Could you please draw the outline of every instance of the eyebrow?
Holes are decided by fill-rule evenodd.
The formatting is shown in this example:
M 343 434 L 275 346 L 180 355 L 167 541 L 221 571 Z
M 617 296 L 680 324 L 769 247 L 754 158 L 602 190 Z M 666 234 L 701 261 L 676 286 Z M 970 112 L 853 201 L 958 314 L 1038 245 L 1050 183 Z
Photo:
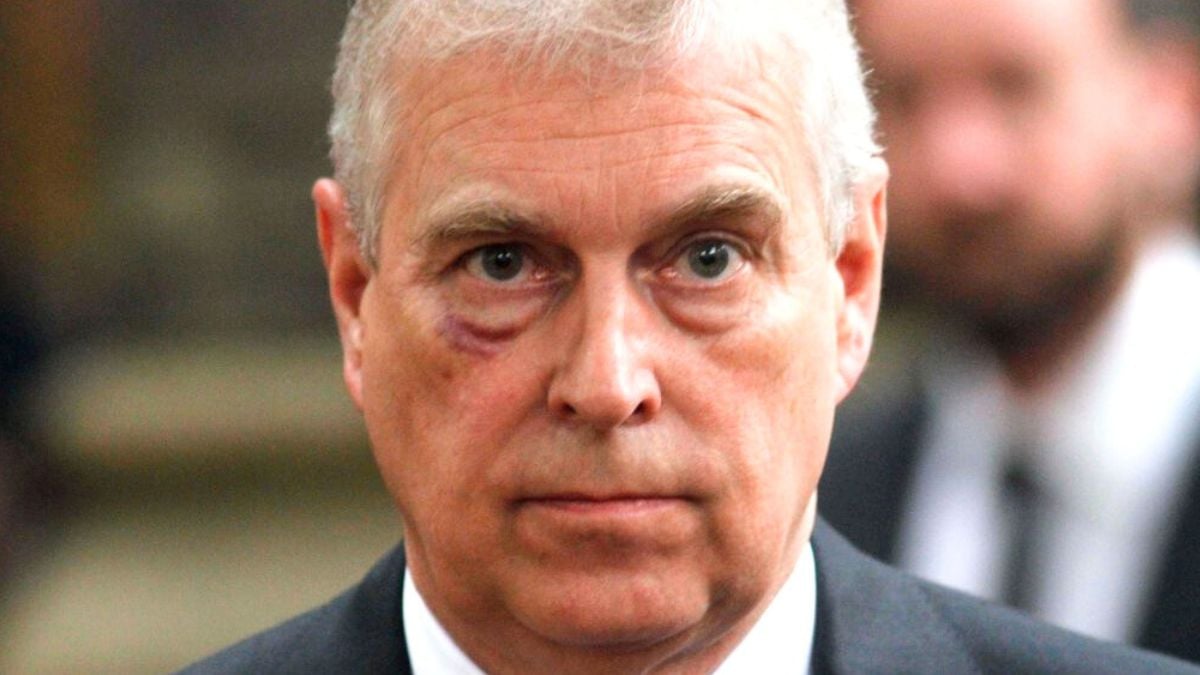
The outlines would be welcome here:
M 505 206 L 494 201 L 485 199 L 447 208 L 432 217 L 431 221 L 416 238 L 415 245 L 424 249 L 435 248 L 439 245 L 489 234 L 508 236 L 521 234 L 535 236 L 547 234 L 543 219 Z
M 534 238 L 546 238 L 551 234 L 545 218 L 508 207 L 491 199 L 482 199 L 442 210 L 433 216 L 430 222 L 417 237 L 414 243 L 422 249 L 436 248 L 438 245 L 485 235 L 510 236 L 526 236 Z M 784 211 L 778 200 L 771 193 L 760 188 L 738 184 L 708 186 L 693 194 L 663 218 L 657 219 L 650 229 L 655 236 L 688 228 L 700 223 L 734 219 L 759 219 L 774 229 L 783 219 Z
M 687 228 L 699 223 L 752 217 L 763 220 L 773 228 L 783 221 L 784 210 L 778 200 L 770 193 L 759 188 L 742 185 L 716 185 L 703 188 L 670 213 L 656 229 L 668 232 Z

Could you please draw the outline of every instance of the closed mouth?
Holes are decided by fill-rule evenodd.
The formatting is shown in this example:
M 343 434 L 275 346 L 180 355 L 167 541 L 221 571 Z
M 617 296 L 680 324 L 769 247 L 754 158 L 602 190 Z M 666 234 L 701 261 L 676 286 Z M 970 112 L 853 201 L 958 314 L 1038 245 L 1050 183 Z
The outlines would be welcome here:
M 684 501 L 682 497 L 648 494 L 617 494 L 600 496 L 575 493 L 563 493 L 520 499 L 517 506 L 526 506 L 556 509 L 567 513 L 605 515 L 635 514 L 677 505 Z

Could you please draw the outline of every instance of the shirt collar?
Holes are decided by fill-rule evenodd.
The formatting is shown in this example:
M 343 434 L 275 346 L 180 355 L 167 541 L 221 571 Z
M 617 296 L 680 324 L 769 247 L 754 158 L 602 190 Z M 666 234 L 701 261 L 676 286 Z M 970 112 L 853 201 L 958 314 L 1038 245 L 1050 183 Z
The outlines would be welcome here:
M 763 675 L 783 674 L 804 675 L 810 673 L 816 610 L 816 582 L 815 565 L 811 544 L 806 543 L 792 572 L 757 622 L 716 671 L 713 675 L 737 675 L 748 673 Z
M 925 365 L 939 411 L 935 418 L 941 437 L 955 441 L 941 444 L 945 454 L 939 461 L 991 466 L 1003 461 L 992 449 L 1020 442 L 1034 451 L 1031 458 L 1048 491 L 1063 507 L 1109 530 L 1126 531 L 1142 528 L 1140 500 L 1160 501 L 1164 486 L 1183 474 L 1189 446 L 1187 442 L 1198 430 L 1194 413 L 1200 397 L 1200 314 L 1181 307 L 1181 299 L 1200 296 L 1200 248 L 1191 234 L 1168 232 L 1147 243 L 1139 254 L 1129 280 L 1084 345 L 1049 385 L 1031 396 L 1015 397 L 992 358 L 954 340 Z
M 1076 508 L 1098 514 L 1120 529 L 1138 529 L 1145 524 L 1128 521 L 1130 511 L 1127 505 L 1114 514 L 1115 504 L 1137 504 L 1139 499 L 1162 501 L 1158 494 L 1175 477 L 1183 475 L 1192 436 L 1197 427 L 1194 412 L 1200 390 L 1200 315 L 1189 305 L 1200 292 L 1200 248 L 1189 234 L 1165 233 L 1145 246 L 1120 297 L 1071 369 L 1031 405 L 1030 422 L 1040 429 L 1047 452 L 1043 462 L 1044 470 L 1065 486 L 1064 496 Z
M 484 675 L 483 671 L 476 666 L 454 642 L 429 609 L 416 587 L 410 570 L 405 568 L 402 607 L 404 623 L 404 634 L 414 675 Z
M 733 675 L 742 673 L 807 675 L 810 671 L 816 611 L 816 579 L 814 558 L 810 544 L 805 544 L 794 569 L 757 622 L 716 671 L 714 675 Z M 402 607 L 405 638 L 414 675 L 485 675 L 453 641 L 429 609 L 414 584 L 411 573 L 405 569 Z

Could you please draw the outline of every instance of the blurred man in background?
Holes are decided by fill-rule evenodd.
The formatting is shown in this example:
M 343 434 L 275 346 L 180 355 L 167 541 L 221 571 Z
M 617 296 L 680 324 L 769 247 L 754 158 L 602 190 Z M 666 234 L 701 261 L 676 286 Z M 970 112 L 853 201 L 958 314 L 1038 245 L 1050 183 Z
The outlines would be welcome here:
M 911 383 L 841 419 L 821 492 L 823 513 L 862 547 L 926 577 L 1018 606 L 1051 621 L 1104 638 L 1128 640 L 1200 661 L 1200 281 L 1200 253 L 1190 215 L 1198 143 L 1197 65 L 1181 15 L 1191 4 L 1082 0 L 862 0 L 857 5 L 860 36 L 876 78 L 883 138 L 892 167 L 890 289 L 942 319 Z

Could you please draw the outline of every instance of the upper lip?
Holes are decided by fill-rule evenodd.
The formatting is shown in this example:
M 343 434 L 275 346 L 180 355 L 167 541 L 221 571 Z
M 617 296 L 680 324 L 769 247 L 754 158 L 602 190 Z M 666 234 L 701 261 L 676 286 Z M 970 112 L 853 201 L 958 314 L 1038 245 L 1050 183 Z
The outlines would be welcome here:
M 654 492 L 633 492 L 629 491 L 611 492 L 570 491 L 544 493 L 526 496 L 518 501 L 523 502 L 548 501 L 599 502 L 654 500 L 683 499 L 680 495 L 667 494 Z

